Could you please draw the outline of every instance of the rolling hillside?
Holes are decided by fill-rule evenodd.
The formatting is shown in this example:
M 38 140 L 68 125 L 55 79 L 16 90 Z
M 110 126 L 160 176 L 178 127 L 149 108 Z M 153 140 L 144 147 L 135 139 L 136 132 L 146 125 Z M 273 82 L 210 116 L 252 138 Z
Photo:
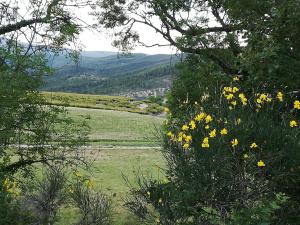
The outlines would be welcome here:
M 127 93 L 155 90 L 159 89 L 166 90 L 170 87 L 172 76 L 174 73 L 174 64 L 180 59 L 174 56 L 161 54 L 159 55 L 134 54 L 128 55 L 117 55 L 116 53 L 108 52 L 83 52 L 80 59 L 80 63 L 76 64 L 69 59 L 61 55 L 56 57 L 49 58 L 49 65 L 56 69 L 55 74 L 46 78 L 45 86 L 43 90 L 94 94 L 127 95 Z

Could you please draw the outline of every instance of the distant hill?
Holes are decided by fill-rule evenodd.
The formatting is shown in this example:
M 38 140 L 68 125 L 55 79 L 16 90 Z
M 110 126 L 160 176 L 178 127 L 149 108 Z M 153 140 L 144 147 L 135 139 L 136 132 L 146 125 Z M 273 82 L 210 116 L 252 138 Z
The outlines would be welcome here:
M 49 58 L 49 65 L 57 70 L 55 74 L 46 78 L 43 90 L 95 94 L 126 95 L 128 94 L 134 98 L 134 92 L 145 93 L 145 97 L 157 92 L 154 90 L 164 90 L 169 88 L 171 83 L 172 77 L 174 73 L 174 64 L 180 59 L 174 56 L 161 54 L 155 55 L 138 54 L 122 55 L 112 52 L 93 51 L 91 52 L 83 52 L 80 57 L 80 61 L 77 65 L 71 60 L 62 55 Z

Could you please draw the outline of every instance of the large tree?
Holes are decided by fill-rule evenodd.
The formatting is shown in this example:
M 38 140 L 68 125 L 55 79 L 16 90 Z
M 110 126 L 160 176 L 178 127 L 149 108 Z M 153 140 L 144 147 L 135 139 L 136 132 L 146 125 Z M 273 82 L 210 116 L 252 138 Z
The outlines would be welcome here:
M 95 14 L 98 18 L 99 25 L 113 30 L 115 37 L 114 45 L 126 50 L 138 42 L 143 44 L 136 25 L 143 24 L 151 28 L 169 42 L 169 44 L 184 52 L 196 54 L 215 63 L 223 73 L 230 75 L 235 74 L 241 74 L 256 80 L 260 78 L 266 81 L 274 81 L 278 84 L 288 84 L 294 88 L 299 88 L 299 61 L 300 57 L 299 48 L 300 18 L 299 14 L 300 4 L 298 0 L 276 1 L 272 0 L 258 1 L 208 0 L 136 0 L 126 1 L 122 0 L 98 0 L 98 9 Z M 298 82 L 296 84 L 289 82 L 291 79 Z M 160 43 L 153 43 L 153 45 L 160 45 Z

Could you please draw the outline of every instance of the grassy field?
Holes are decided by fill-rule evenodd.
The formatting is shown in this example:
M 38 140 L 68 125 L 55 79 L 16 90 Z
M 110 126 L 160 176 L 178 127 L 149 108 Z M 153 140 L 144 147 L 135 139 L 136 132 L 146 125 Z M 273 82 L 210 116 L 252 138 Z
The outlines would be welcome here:
M 48 104 L 49 104 L 74 107 L 87 108 L 101 109 L 123 111 L 132 112 L 136 113 L 145 114 L 157 114 L 163 112 L 163 107 L 155 103 L 151 102 L 147 100 L 140 101 L 130 98 L 119 96 L 94 95 L 84 94 L 67 93 L 59 92 L 42 92 L 42 94 L 45 98 Z
M 136 219 L 124 208 L 122 199 L 126 196 L 128 190 L 122 177 L 123 174 L 128 177 L 130 181 L 134 181 L 134 171 L 141 169 L 142 174 L 149 174 L 163 180 L 163 172 L 161 168 L 164 168 L 164 161 L 161 154 L 158 150 L 158 146 L 159 142 L 159 130 L 164 118 L 155 116 L 109 110 L 93 109 L 68 107 L 69 114 L 74 119 L 89 118 L 88 122 L 91 128 L 90 138 L 92 139 L 92 148 L 96 150 L 90 152 L 90 156 L 95 159 L 92 175 L 96 188 L 111 196 L 112 196 L 114 208 L 114 220 L 113 225 L 139 225 Z M 72 224 L 76 215 L 73 210 L 64 210 L 61 215 L 61 222 L 57 225 L 65 225 Z
M 72 118 L 77 119 L 84 118 L 88 118 L 88 122 L 91 128 L 90 140 L 96 145 L 105 145 L 128 146 L 155 146 L 159 140 L 159 130 L 164 119 L 164 118 L 155 116 L 147 115 L 143 115 L 135 113 L 124 112 L 108 110 L 93 109 L 77 108 L 69 107 L 68 110 Z
M 142 174 L 151 174 L 159 179 L 164 179 L 162 168 L 164 167 L 164 162 L 160 153 L 157 149 L 151 148 L 144 149 L 142 148 L 129 148 L 123 149 L 119 148 L 111 149 L 100 149 L 100 151 L 94 155 L 96 159 L 92 173 L 95 184 L 95 188 L 102 191 L 112 197 L 114 209 L 113 225 L 139 225 L 136 219 L 124 208 L 122 199 L 126 196 L 128 190 L 122 177 L 123 174 L 128 177 L 130 181 L 134 181 L 134 171 L 141 169 Z M 67 225 L 71 224 L 76 216 L 72 210 L 63 212 L 59 225 Z

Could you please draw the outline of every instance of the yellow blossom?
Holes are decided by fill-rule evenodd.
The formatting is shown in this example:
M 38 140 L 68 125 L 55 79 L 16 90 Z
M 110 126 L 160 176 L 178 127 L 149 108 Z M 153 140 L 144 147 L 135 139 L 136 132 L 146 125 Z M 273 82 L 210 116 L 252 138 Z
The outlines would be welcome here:
M 170 130 L 167 134 L 168 137 L 172 137 L 173 135 L 173 134 Z
M 250 147 L 251 149 L 256 148 L 259 146 L 254 142 L 250 145 Z
M 185 131 L 189 129 L 190 128 L 186 125 L 183 125 L 182 128 L 183 131 Z
M 230 93 L 231 94 L 226 95 L 226 99 L 229 100 L 233 99 L 234 97 L 234 95 Z
M 202 144 L 202 148 L 209 148 L 209 138 L 207 137 L 206 136 L 203 140 Z
M 232 88 L 230 87 L 225 87 L 223 88 L 224 92 L 232 92 Z
M 189 124 L 192 131 L 193 130 L 196 128 L 196 124 L 194 120 L 191 120 Z
M 157 221 L 155 222 L 159 224 L 160 223 L 160 219 L 158 218 L 157 217 L 155 221 Z
M 248 154 L 244 154 L 243 157 L 244 159 L 248 159 L 249 157 L 249 155 Z
M 262 100 L 258 98 L 257 100 L 256 100 L 258 104 L 261 104 L 262 102 Z
M 233 81 L 239 81 L 241 79 L 237 76 L 236 75 L 233 79 Z
M 277 98 L 281 103 L 283 100 L 283 93 L 282 92 L 278 92 L 276 98 L 277 96 Z
M 238 141 L 236 138 L 232 140 L 231 143 L 232 147 L 233 147 L 237 146 L 239 142 Z
M 216 129 L 215 129 L 213 130 L 209 133 L 209 136 L 212 138 L 216 137 Z
M 261 95 L 260 93 L 259 99 L 263 101 L 267 100 L 267 96 L 268 98 L 267 94 L 263 93 Z
M 232 90 L 233 93 L 235 93 L 239 91 L 239 88 L 235 87 L 233 87 Z
M 169 113 L 170 112 L 169 108 L 165 107 L 164 110 L 165 113 Z
M 299 100 L 295 100 L 297 101 L 294 101 L 294 108 L 296 109 L 300 109 L 300 101 Z
M 298 124 L 295 120 L 291 120 L 293 121 L 290 121 L 290 127 L 297 127 L 298 125 Z
M 210 127 L 211 126 L 207 125 L 206 124 L 205 129 L 209 129 Z
M 187 143 L 186 142 L 183 146 L 184 149 L 188 149 L 189 148 L 189 144 Z
M 205 119 L 205 122 L 208 123 L 212 121 L 213 120 L 211 116 L 212 115 L 207 115 Z
M 247 99 L 245 95 L 246 94 L 241 93 L 240 92 L 239 97 L 243 105 L 247 105 Z
M 264 167 L 265 165 L 265 163 L 261 160 L 257 162 L 257 166 L 260 167 Z
M 191 135 L 187 135 L 185 138 L 186 143 L 187 142 L 191 142 L 192 140 L 192 136 Z
M 234 106 L 238 105 L 237 104 L 237 101 L 233 101 L 230 103 Z
M 199 122 L 200 121 L 206 116 L 205 113 L 201 112 L 203 113 L 199 113 L 195 118 L 195 120 Z
M 228 130 L 225 128 L 223 128 L 220 132 L 221 135 L 224 135 L 228 134 Z
M 235 125 L 239 125 L 241 123 L 241 119 L 239 118 L 235 120 Z

